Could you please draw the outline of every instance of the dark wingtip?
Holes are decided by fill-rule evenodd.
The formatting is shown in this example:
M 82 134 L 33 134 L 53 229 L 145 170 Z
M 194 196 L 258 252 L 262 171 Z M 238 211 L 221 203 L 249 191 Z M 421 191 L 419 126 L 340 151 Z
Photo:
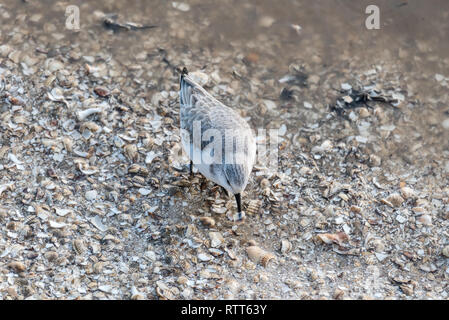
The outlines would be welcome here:
M 188 71 L 186 67 L 183 67 L 181 71 L 180 82 L 180 88 L 182 87 L 183 79 L 185 75 L 188 75 Z M 177 70 L 179 71 L 180 69 L 178 68 Z

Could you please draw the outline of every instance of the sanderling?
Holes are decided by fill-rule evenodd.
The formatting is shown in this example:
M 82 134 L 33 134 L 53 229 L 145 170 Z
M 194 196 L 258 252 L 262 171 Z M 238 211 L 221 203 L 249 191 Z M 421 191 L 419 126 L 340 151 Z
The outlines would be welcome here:
M 252 130 L 246 121 L 235 111 L 217 100 L 189 76 L 186 67 L 181 72 L 180 87 L 180 120 L 182 145 L 190 160 L 190 169 L 192 173 L 192 164 L 207 178 L 219 185 L 235 196 L 237 207 L 237 213 L 236 220 L 241 220 L 245 215 L 242 210 L 241 195 L 246 186 L 256 158 L 256 143 Z

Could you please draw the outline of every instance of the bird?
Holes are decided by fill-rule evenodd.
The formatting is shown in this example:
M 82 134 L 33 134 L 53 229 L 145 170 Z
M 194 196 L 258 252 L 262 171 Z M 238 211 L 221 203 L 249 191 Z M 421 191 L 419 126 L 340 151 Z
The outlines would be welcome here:
M 224 188 L 230 194 L 234 195 L 237 206 L 237 214 L 233 216 L 236 221 L 244 220 L 245 214 L 242 208 L 242 193 L 246 187 L 256 158 L 256 144 L 254 135 L 247 121 L 242 118 L 238 112 L 220 102 L 209 93 L 190 76 L 185 66 L 180 74 L 180 89 L 179 93 L 181 141 L 182 147 L 190 159 L 190 171 L 191 175 L 193 164 L 203 176 Z

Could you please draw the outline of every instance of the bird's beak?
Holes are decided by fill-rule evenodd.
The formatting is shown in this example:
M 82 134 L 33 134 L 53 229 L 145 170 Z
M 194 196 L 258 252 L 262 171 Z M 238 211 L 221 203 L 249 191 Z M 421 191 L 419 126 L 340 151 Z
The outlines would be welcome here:
M 242 210 L 241 199 L 241 195 L 242 194 L 238 193 L 234 195 L 237 203 L 237 221 L 240 221 L 244 219 L 245 215 L 245 214 Z

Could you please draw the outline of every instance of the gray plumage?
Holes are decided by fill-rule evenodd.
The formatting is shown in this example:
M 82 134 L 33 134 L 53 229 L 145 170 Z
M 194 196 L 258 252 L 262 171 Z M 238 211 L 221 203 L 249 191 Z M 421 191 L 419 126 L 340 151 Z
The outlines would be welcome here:
M 212 163 L 207 163 L 203 161 L 194 164 L 205 177 L 222 186 L 229 192 L 236 195 L 238 209 L 241 214 L 240 193 L 245 189 L 255 160 L 256 152 L 256 144 L 252 131 L 248 124 L 237 112 L 218 101 L 188 75 L 185 68 L 180 81 L 180 122 L 181 128 L 188 136 L 182 139 L 183 148 L 193 161 L 195 152 L 199 152 L 203 158 L 208 151 L 207 146 L 221 140 L 221 150 L 215 150 L 209 152 L 212 158 L 217 151 L 216 157 Z M 201 124 L 201 138 L 209 132 L 218 133 L 198 143 L 193 143 L 194 125 Z M 221 158 L 219 153 L 221 151 Z

